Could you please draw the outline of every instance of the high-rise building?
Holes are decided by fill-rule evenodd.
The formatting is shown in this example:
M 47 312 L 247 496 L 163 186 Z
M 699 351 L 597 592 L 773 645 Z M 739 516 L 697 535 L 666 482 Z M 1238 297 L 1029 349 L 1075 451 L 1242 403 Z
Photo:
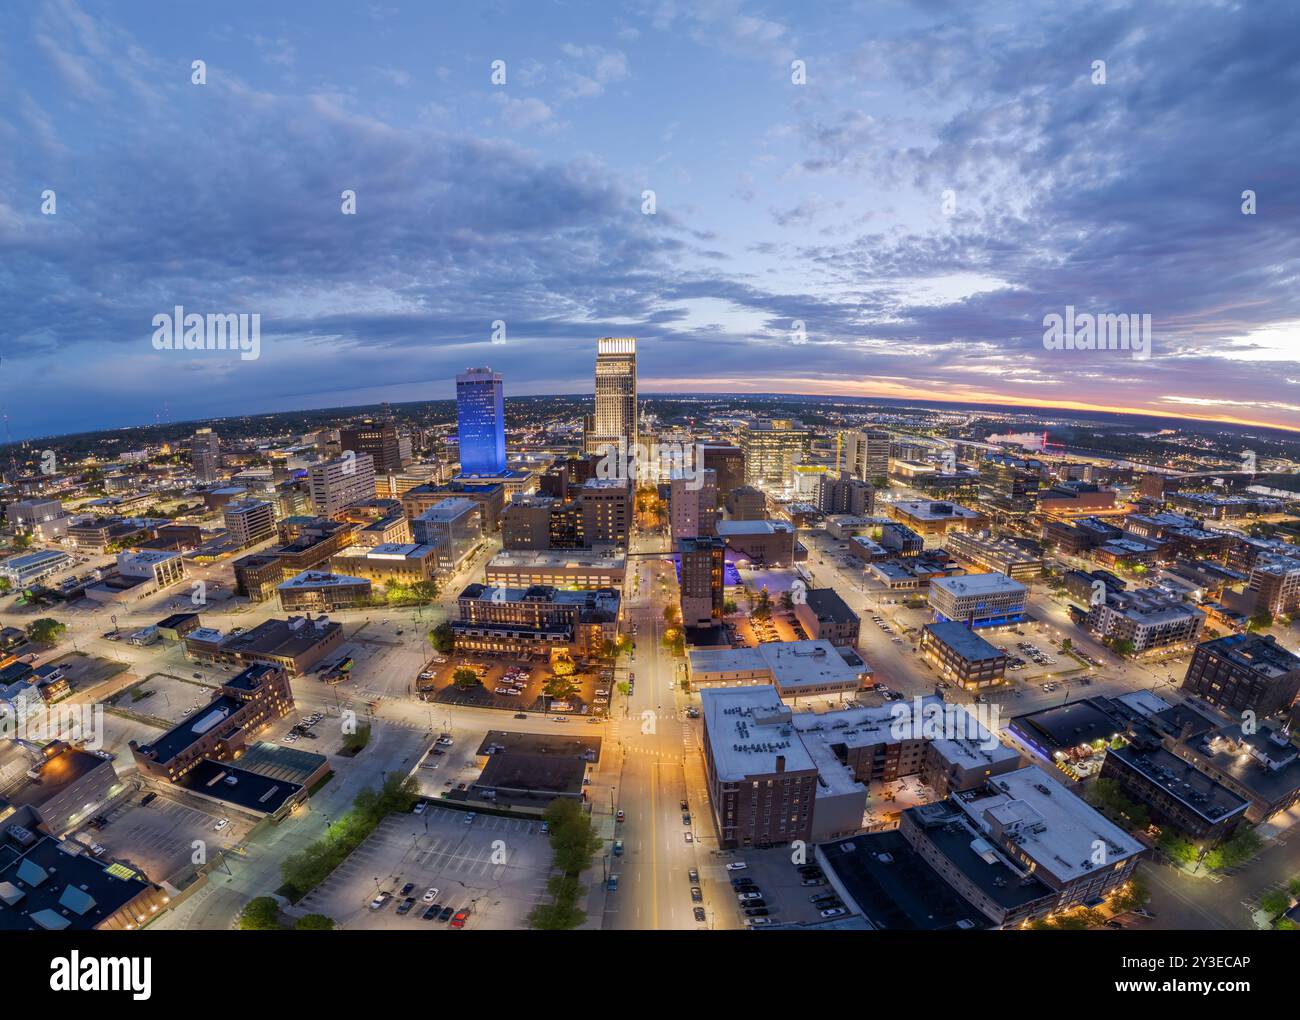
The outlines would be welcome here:
M 344 456 L 312 465 L 309 473 L 311 497 L 318 515 L 330 516 L 349 503 L 375 497 L 375 474 L 373 457 L 368 453 L 347 452 Z
M 724 590 L 725 544 L 721 539 L 714 537 L 691 537 L 678 542 L 681 561 L 681 609 L 683 626 L 688 627 L 717 625 L 723 617 Z
M 800 463 L 811 434 L 798 423 L 788 419 L 771 419 L 751 422 L 742 429 L 739 444 L 745 459 L 745 480 L 747 484 L 779 491 L 787 490 L 792 483 L 794 466 Z
M 471 477 L 499 477 L 505 473 L 507 466 L 504 426 L 503 384 L 501 375 L 486 367 L 469 369 L 456 378 L 458 430 L 460 453 L 461 475 Z
M 716 494 L 719 506 L 723 505 L 732 490 L 744 484 L 745 478 L 745 464 L 744 455 L 738 446 L 731 445 L 706 443 L 698 446 L 699 466 L 716 472 Z
M 843 437 L 843 459 L 840 469 L 854 478 L 874 483 L 876 479 L 889 476 L 890 434 L 884 430 L 870 429 L 845 433 Z
M 599 339 L 595 371 L 595 408 L 592 427 L 586 436 L 587 452 L 596 454 L 611 445 L 616 447 L 622 444 L 630 457 L 638 441 L 637 402 L 636 338 L 618 338 L 606 337 Z
M 219 477 L 220 453 L 220 438 L 209 428 L 199 428 L 191 441 L 191 456 L 192 464 L 197 481 L 201 484 L 207 484 L 216 481 Z
M 717 501 L 717 476 L 714 470 L 697 468 L 690 472 L 675 472 L 669 483 L 669 515 L 672 541 L 677 542 L 681 539 L 712 535 L 715 531 L 718 512 Z
M 403 467 L 402 440 L 393 422 L 368 420 L 358 425 L 341 429 L 339 433 L 341 450 L 346 452 L 371 454 L 377 473 L 399 472 Z M 408 455 L 409 460 L 409 439 L 407 439 Z

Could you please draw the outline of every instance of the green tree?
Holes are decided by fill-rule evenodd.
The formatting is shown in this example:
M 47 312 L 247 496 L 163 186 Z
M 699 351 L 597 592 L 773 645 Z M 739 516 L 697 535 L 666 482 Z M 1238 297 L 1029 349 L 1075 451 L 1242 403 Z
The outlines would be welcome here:
M 239 926 L 241 930 L 279 930 L 283 927 L 279 919 L 279 907 L 277 902 L 273 897 L 267 896 L 255 898 L 246 903 L 239 916 Z
M 1268 629 L 1273 626 L 1274 620 L 1272 613 L 1267 610 L 1261 610 L 1253 615 L 1249 618 L 1247 627 L 1248 631 L 1263 631 Z
M 733 615 L 738 612 L 738 604 L 732 599 L 729 598 L 724 601 L 723 608 L 724 615 L 728 616 Z
M 335 923 L 333 919 L 325 915 L 317 913 L 312 913 L 303 916 L 296 921 L 295 930 L 312 930 L 319 931 L 335 929 Z
M 54 644 L 62 634 L 66 632 L 67 628 L 66 624 L 52 618 L 40 618 L 27 625 L 26 632 L 29 638 L 37 643 Z
M 1276 890 L 1265 894 L 1260 900 L 1260 905 L 1262 909 L 1270 919 L 1278 916 L 1290 909 L 1292 902 L 1290 895 L 1282 890 Z
M 551 665 L 552 673 L 557 677 L 571 677 L 577 672 L 577 665 L 568 651 L 564 649 L 553 657 Z
M 450 654 L 454 649 L 454 631 L 449 621 L 444 621 L 433 628 L 429 633 L 429 639 L 436 651 L 442 655 Z
M 480 680 L 479 675 L 474 670 L 467 667 L 459 667 L 454 671 L 452 679 L 455 686 L 459 689 L 465 690 L 480 685 Z

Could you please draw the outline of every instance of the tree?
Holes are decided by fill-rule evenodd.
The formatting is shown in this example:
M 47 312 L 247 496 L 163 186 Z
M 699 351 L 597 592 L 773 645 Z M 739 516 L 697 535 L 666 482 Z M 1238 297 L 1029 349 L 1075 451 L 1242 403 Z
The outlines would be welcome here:
M 273 897 L 267 896 L 255 898 L 246 903 L 239 916 L 239 926 L 241 930 L 281 930 L 283 926 L 279 919 L 279 907 L 277 902 Z
M 1260 900 L 1260 906 L 1267 916 L 1271 919 L 1285 913 L 1292 905 L 1291 898 L 1287 893 L 1280 890 L 1276 890 L 1265 894 Z
M 795 603 L 792 592 L 788 591 L 782 593 L 780 601 L 783 608 L 788 611 L 793 611 Z
M 27 625 L 26 630 L 28 637 L 33 641 L 46 644 L 54 644 L 67 629 L 66 624 L 52 618 L 40 618 Z
M 679 656 L 685 653 L 685 640 L 683 632 L 679 629 L 675 627 L 671 627 L 664 631 L 662 642 L 665 648 L 673 655 Z
M 1269 629 L 1274 624 L 1274 618 L 1271 612 L 1265 609 L 1256 613 L 1249 618 L 1247 627 L 1248 631 L 1261 631 Z
M 576 684 L 571 677 L 560 675 L 553 675 L 544 683 L 543 694 L 553 699 L 564 700 L 576 694 L 578 689 Z
M 771 597 L 768 590 L 765 586 L 759 593 L 755 601 L 753 610 L 751 615 L 756 619 L 761 620 L 770 619 L 772 614 L 771 603 Z
M 449 621 L 444 621 L 433 628 L 429 633 L 429 639 L 436 651 L 441 654 L 450 654 L 454 649 L 454 631 Z
M 459 689 L 465 690 L 471 688 L 480 684 L 480 679 L 478 674 L 474 670 L 467 667 L 459 667 L 454 671 L 452 679 L 455 686 Z
M 729 598 L 724 601 L 723 608 L 723 614 L 726 616 L 734 615 L 738 610 L 738 605 L 734 600 Z
M 335 929 L 335 923 L 333 919 L 325 915 L 317 913 L 311 913 L 299 918 L 295 924 L 295 930 L 314 930 L 319 931 Z
M 1062 640 L 1061 647 L 1062 651 L 1067 653 L 1071 651 L 1072 647 L 1072 638 L 1067 637 Z
M 679 614 L 679 607 L 671 603 L 664 606 L 663 615 L 665 622 L 671 625 L 677 622 Z
M 577 671 L 577 665 L 568 650 L 562 650 L 552 658 L 551 669 L 554 675 L 558 677 L 572 677 Z

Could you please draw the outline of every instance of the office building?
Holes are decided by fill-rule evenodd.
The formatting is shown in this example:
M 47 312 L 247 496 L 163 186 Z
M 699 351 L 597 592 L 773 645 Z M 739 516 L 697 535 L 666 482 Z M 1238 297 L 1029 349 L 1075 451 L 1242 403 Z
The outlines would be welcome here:
M 247 555 L 233 562 L 233 569 L 236 594 L 247 598 L 253 602 L 265 601 L 273 596 L 284 575 L 279 556 L 273 552 Z
M 202 486 L 217 481 L 220 476 L 220 439 L 210 428 L 199 428 L 191 440 L 191 460 L 196 480 Z
M 368 580 L 372 585 L 409 587 L 434 580 L 438 570 L 438 554 L 433 546 L 412 542 L 386 543 L 374 546 L 356 545 L 343 550 L 330 560 L 332 571 Z
M 402 505 L 405 515 L 412 521 L 436 504 L 450 498 L 462 498 L 474 501 L 478 505 L 482 532 L 486 535 L 496 532 L 500 526 L 500 519 L 506 503 L 507 487 L 503 481 L 464 481 L 458 478 L 443 484 L 418 486 L 407 491 L 402 498 Z
M 507 471 L 504 417 L 503 384 L 501 375 L 485 367 L 468 369 L 456 377 L 456 397 L 461 477 L 499 477 Z
M 106 752 L 86 750 L 74 747 L 62 740 L 55 739 L 40 749 L 38 759 L 17 782 L 10 782 L 0 800 L 0 819 L 11 811 L 29 807 L 44 830 L 53 836 L 62 836 L 90 819 L 99 809 L 124 789 L 113 766 L 114 757 Z
M 1028 589 L 1021 583 L 997 572 L 937 578 L 930 582 L 928 599 L 937 623 L 956 621 L 974 628 L 1007 626 L 1024 621 Z
M 516 495 L 504 508 L 501 517 L 502 549 L 512 551 L 541 551 L 551 548 L 551 517 L 553 509 L 560 505 L 561 501 L 558 497 L 543 495 Z
M 0 560 L 0 577 L 7 579 L 14 588 L 22 588 L 40 581 L 64 569 L 72 563 L 71 557 L 66 553 L 55 550 L 40 550 L 35 552 L 22 553 Z
M 1300 800 L 1300 757 L 1287 726 L 1261 726 L 1249 733 L 1239 724 L 1190 737 L 1184 741 L 1166 741 L 1167 748 L 1233 793 L 1249 801 L 1245 819 L 1255 826 L 1291 808 Z
M 1283 647 L 1271 635 L 1235 634 L 1200 643 L 1196 648 L 1181 688 L 1219 708 L 1237 715 L 1249 711 L 1261 718 L 1288 711 L 1293 704 L 1300 689 L 1300 658 Z
M 846 432 L 843 436 L 843 456 L 842 469 L 855 479 L 875 484 L 880 479 L 888 479 L 891 440 L 888 432 L 876 429 Z
M 482 516 L 480 505 L 474 500 L 461 497 L 443 499 L 426 510 L 411 521 L 411 530 L 416 543 L 430 546 L 434 549 L 438 570 L 444 573 L 455 573 L 482 540 Z
M 311 498 L 317 513 L 322 516 L 332 516 L 348 504 L 375 496 L 375 473 L 373 456 L 368 453 L 347 453 L 341 457 L 313 464 L 309 470 L 309 483 Z
M 367 605 L 371 597 L 372 585 L 370 579 L 318 571 L 305 571 L 279 584 L 277 588 L 281 609 L 287 612 L 332 612 L 339 609 L 352 608 Z
M 586 435 L 586 453 L 603 453 L 611 446 L 629 453 L 637 448 L 638 440 L 636 338 L 607 338 L 599 338 L 595 371 L 595 406 L 591 431 Z
M 951 502 L 943 501 L 920 500 L 887 504 L 885 509 L 888 516 L 912 529 L 916 533 L 927 538 L 934 536 L 940 539 L 952 532 L 982 530 L 988 526 L 988 519 L 979 512 Z
M 276 516 L 274 507 L 270 502 L 254 499 L 245 499 L 229 502 L 223 508 L 223 517 L 228 536 L 242 549 L 258 544 L 276 535 Z
M 744 456 L 746 484 L 780 493 L 788 492 L 793 483 L 795 466 L 800 463 L 812 436 L 801 424 L 789 419 L 770 419 L 750 422 L 741 429 L 738 444 Z
M 402 452 L 402 438 L 393 422 L 369 419 L 357 425 L 339 429 L 339 446 L 342 453 L 365 454 L 370 456 L 375 474 L 383 475 L 401 471 L 404 463 Z M 374 495 L 373 487 L 369 495 Z
M 1258 558 L 1250 571 L 1248 590 L 1254 594 L 1254 609 L 1255 613 L 1266 612 L 1275 617 L 1296 614 L 1300 609 L 1300 556 L 1269 554 Z
M 725 546 L 722 540 L 715 537 L 706 536 L 685 538 L 677 543 L 680 559 L 680 605 L 683 627 L 710 627 L 719 624 L 723 618 L 724 590 Z
M 1005 677 L 1008 656 L 960 621 L 924 624 L 918 648 L 921 655 L 934 665 L 941 678 L 955 683 L 967 690 L 976 691 L 1002 683 Z
M 64 517 L 62 505 L 59 500 L 36 499 L 34 500 L 22 500 L 11 503 L 5 508 L 6 518 L 10 527 L 19 533 L 32 532 L 39 529 L 41 525 Z

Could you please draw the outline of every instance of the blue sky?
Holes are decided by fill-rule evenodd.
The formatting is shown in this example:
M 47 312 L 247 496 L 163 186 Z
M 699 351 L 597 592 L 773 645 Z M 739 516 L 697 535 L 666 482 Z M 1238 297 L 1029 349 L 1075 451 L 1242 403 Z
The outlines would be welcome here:
M 641 390 L 778 390 L 1112 409 L 1300 426 L 1300 16 L 1294 3 L 749 3 L 744 0 L 626 3 L 107 3 L 52 0 L 0 9 L 0 397 L 13 437 L 239 413 L 451 396 L 455 371 L 485 363 L 505 373 L 508 394 L 590 391 L 595 337 L 639 336 Z M 152 317 L 181 304 L 187 311 L 261 314 L 261 357 L 153 350 Z M 1152 355 L 1043 349 L 1043 317 L 1069 305 L 1088 312 L 1152 315 Z M 340 214 L 342 190 L 356 190 L 357 215 Z M 191 84 L 191 61 L 206 61 L 207 84 Z M 489 342 L 495 320 L 506 322 L 506 344 Z M 1256 192 L 1257 213 L 1242 215 L 1244 190 Z M 491 83 L 494 60 L 505 60 L 506 84 Z M 41 213 L 44 191 L 56 192 L 56 214 Z M 805 62 L 806 85 L 791 81 L 794 60 Z M 655 191 L 655 214 L 642 213 L 644 191 Z

